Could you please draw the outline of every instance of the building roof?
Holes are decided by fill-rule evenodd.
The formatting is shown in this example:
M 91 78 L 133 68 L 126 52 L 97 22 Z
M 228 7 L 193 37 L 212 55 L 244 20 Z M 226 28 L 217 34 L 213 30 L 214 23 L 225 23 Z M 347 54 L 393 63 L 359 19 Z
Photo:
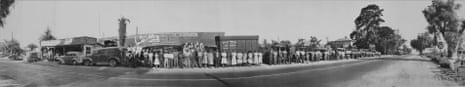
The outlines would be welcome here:
M 222 40 L 258 40 L 259 38 L 259 36 L 257 35 L 247 35 L 243 36 L 219 36 L 219 39 Z
M 340 38 L 334 41 L 351 41 L 353 40 L 347 37 L 343 37 L 345 38 Z
M 67 38 L 63 39 L 51 40 L 45 41 L 41 41 L 41 46 L 58 46 L 75 45 L 80 45 L 89 44 L 98 45 L 97 40 L 96 38 L 87 36 L 81 36 L 79 37 Z

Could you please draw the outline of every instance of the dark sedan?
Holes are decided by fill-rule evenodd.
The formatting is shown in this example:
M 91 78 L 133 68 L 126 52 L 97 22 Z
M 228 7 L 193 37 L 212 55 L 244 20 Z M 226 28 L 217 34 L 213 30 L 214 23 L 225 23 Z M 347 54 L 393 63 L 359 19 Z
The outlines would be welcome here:
M 63 56 L 58 57 L 58 64 L 68 64 L 75 65 L 80 64 L 78 61 L 80 57 L 80 55 L 83 53 L 79 52 L 69 52 L 67 53 Z

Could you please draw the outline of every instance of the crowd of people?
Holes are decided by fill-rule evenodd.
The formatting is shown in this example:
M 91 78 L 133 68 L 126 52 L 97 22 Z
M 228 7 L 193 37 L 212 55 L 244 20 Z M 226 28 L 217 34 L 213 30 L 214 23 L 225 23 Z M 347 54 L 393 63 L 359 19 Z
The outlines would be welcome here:
M 194 43 L 187 43 L 180 50 L 175 47 L 153 48 L 147 48 L 139 51 L 131 50 L 127 53 L 128 58 L 130 58 L 131 66 L 145 66 L 159 68 L 190 68 L 213 67 L 243 66 L 252 65 L 266 64 L 273 65 L 280 64 L 303 63 L 307 63 L 315 61 L 328 60 L 335 60 L 355 58 L 375 56 L 376 54 L 373 52 L 367 52 L 355 54 L 356 53 L 348 53 L 343 51 L 331 50 L 324 51 L 318 50 L 307 51 L 303 50 L 290 51 L 288 50 L 279 50 L 273 49 L 265 51 L 248 51 L 244 52 L 230 51 L 223 51 L 221 52 L 215 49 L 211 49 L 205 48 L 202 44 Z
M 263 56 L 262 52 L 255 51 L 239 52 L 220 52 L 215 49 L 207 48 L 200 43 L 186 43 L 182 48 L 182 50 L 180 50 L 175 47 L 152 48 L 136 49 L 131 49 L 126 53 L 127 58 L 129 58 L 131 66 L 146 66 L 158 68 L 184 68 L 205 67 L 219 67 L 232 66 L 255 65 L 262 64 Z
M 326 50 L 298 50 L 294 51 L 282 50 L 278 50 L 272 49 L 272 50 L 265 52 L 266 57 L 265 55 L 266 60 L 263 61 L 267 64 L 273 65 L 280 64 L 302 63 L 307 63 L 316 61 L 329 60 L 333 60 L 350 59 L 354 59 L 364 57 L 370 57 L 378 55 L 380 55 L 379 53 L 377 54 L 374 52 L 363 52 L 353 53 L 349 51 Z

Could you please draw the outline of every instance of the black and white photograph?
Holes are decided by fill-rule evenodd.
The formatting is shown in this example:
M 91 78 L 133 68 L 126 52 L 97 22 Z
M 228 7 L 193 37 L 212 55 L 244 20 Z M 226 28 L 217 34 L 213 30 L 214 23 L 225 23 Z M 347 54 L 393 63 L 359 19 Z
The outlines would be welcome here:
M 0 0 L 0 87 L 465 87 L 465 0 Z

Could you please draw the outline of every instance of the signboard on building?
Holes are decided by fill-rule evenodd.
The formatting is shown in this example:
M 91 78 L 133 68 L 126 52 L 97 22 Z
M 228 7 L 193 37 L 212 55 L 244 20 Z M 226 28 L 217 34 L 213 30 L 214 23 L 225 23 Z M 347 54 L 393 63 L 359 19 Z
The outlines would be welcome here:
M 41 41 L 40 45 L 43 46 L 55 46 L 61 44 L 62 40 L 49 40 L 47 41 Z

